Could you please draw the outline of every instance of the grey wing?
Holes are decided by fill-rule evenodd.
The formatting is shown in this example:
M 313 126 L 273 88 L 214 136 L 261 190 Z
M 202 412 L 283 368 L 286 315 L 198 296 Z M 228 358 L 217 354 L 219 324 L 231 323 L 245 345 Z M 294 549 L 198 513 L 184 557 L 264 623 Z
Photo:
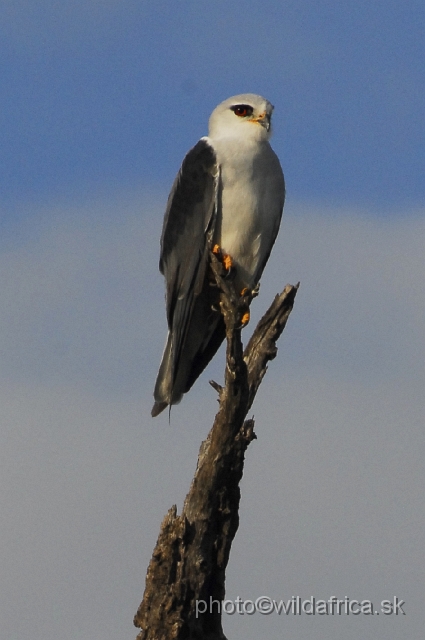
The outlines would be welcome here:
M 284 175 L 278 157 L 271 148 L 272 155 L 270 161 L 268 180 L 266 188 L 272 199 L 269 205 L 270 209 L 274 211 L 273 224 L 268 237 L 264 252 L 259 263 L 254 279 L 255 282 L 258 282 L 267 263 L 279 231 L 285 200 L 286 193 Z
M 214 150 L 206 139 L 202 139 L 187 153 L 171 190 L 165 215 L 161 243 L 160 270 L 166 279 L 166 306 L 169 337 L 155 388 L 155 398 L 157 402 L 171 404 L 173 397 L 173 389 L 191 317 L 196 299 L 202 291 L 206 275 L 216 215 L 216 208 L 219 174 Z
M 160 270 L 166 278 L 167 317 L 169 329 L 174 325 L 180 316 L 184 317 L 194 298 L 202 289 L 211 243 L 216 211 L 216 198 L 218 175 L 215 152 L 205 139 L 201 139 L 186 155 L 174 183 L 168 200 L 161 240 Z

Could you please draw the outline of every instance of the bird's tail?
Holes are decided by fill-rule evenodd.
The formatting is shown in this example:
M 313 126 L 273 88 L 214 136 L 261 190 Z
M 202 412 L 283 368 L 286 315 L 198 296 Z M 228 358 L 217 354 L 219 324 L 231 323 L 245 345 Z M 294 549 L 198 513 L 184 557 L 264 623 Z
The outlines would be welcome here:
M 177 404 L 181 400 L 183 393 L 176 394 L 174 388 L 174 357 L 173 353 L 171 333 L 169 331 L 156 382 L 154 392 L 154 397 L 155 401 L 151 413 L 152 417 L 157 417 L 169 404 Z
M 151 417 L 155 417 L 161 413 L 168 405 L 168 403 L 164 401 L 165 402 L 158 402 L 156 400 L 151 411 Z
M 155 386 L 154 395 L 155 402 L 151 414 L 154 418 L 169 405 L 178 404 L 191 387 L 210 361 L 225 338 L 225 330 L 224 319 L 219 312 L 212 310 L 209 296 L 199 297 L 192 312 L 188 329 L 183 341 L 179 354 L 176 350 L 175 341 L 180 342 L 175 337 L 175 331 L 170 330 L 167 339 Z

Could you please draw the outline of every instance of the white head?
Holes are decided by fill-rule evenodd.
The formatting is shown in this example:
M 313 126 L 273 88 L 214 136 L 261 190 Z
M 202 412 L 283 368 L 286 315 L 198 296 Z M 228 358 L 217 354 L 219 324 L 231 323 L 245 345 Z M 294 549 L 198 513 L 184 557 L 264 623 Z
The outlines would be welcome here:
M 250 138 L 256 140 L 268 140 L 271 135 L 271 118 L 273 110 L 273 105 L 267 100 L 259 95 L 251 94 L 241 94 L 232 97 L 224 101 L 214 109 L 209 120 L 209 134 L 210 138 L 237 137 Z

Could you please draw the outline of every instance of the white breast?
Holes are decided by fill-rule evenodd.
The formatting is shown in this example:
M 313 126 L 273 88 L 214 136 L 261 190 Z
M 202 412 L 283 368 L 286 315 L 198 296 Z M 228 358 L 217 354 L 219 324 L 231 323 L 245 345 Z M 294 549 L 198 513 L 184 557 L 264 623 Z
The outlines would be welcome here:
M 267 142 L 245 141 L 228 139 L 214 140 L 213 145 L 216 152 L 221 175 L 221 191 L 214 242 L 219 244 L 224 252 L 230 255 L 235 263 L 239 285 L 251 287 L 256 285 L 260 277 L 278 229 L 284 198 L 284 183 L 282 171 L 277 157 Z

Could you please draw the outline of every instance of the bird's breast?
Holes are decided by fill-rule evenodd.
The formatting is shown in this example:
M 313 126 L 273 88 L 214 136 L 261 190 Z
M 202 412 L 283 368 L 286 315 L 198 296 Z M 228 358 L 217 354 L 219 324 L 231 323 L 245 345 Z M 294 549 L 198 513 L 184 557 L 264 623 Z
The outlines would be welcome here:
M 234 262 L 240 286 L 252 287 L 256 285 L 272 245 L 279 222 L 283 205 L 284 191 L 283 175 L 278 160 L 267 142 L 266 144 L 245 146 L 238 144 L 233 148 L 229 145 L 223 149 L 216 149 L 221 179 L 219 207 L 214 241 L 220 245 L 223 251 L 231 256 Z

